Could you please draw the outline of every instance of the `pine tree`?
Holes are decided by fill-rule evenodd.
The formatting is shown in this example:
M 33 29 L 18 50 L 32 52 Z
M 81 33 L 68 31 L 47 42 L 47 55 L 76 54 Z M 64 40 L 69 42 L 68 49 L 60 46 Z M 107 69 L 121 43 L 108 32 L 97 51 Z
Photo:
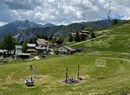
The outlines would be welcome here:
M 59 38 L 56 42 L 57 44 L 62 45 L 64 42 L 64 37 L 59 37 Z
M 24 42 L 22 45 L 22 52 L 26 52 L 28 48 L 27 43 Z
M 10 35 L 5 35 L 3 41 L 3 48 L 8 50 L 8 53 L 10 53 L 10 51 L 15 49 L 16 40 Z
M 4 49 L 4 46 L 2 40 L 0 43 L 0 49 Z
M 78 31 L 75 36 L 75 40 L 76 42 L 80 42 L 80 37 Z
M 118 24 L 118 20 L 116 19 L 114 19 L 112 23 L 114 24 L 112 25 L 117 25 Z
M 97 38 L 96 37 L 93 31 L 91 34 L 92 39 L 93 38 Z
M 70 33 L 68 40 L 68 42 L 73 42 L 73 37 Z
M 48 36 L 46 34 L 44 37 L 45 40 L 48 40 Z
M 49 38 L 50 42 L 51 41 L 53 36 L 52 34 Z
M 86 39 L 84 35 L 82 33 L 81 37 L 81 41 L 85 41 Z

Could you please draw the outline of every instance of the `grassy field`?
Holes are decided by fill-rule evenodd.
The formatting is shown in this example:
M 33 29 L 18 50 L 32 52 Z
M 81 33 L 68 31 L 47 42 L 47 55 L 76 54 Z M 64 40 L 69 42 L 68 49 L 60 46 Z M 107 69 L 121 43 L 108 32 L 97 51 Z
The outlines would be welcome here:
M 89 52 L 87 53 L 78 53 L 74 55 L 64 56 L 58 56 L 48 57 L 48 58 L 37 61 L 33 60 L 34 61 L 28 61 L 28 60 L 21 62 L 22 61 L 17 61 L 17 63 L 5 64 L 0 65 L 0 95 L 88 95 L 86 94 L 93 95 L 123 95 L 129 93 L 130 89 L 130 60 L 122 58 L 110 57 L 109 56 L 111 55 L 106 55 L 104 58 L 104 53 L 100 53 L 100 55 L 96 56 L 97 52 Z M 72 77 L 76 77 L 77 73 L 77 65 L 80 64 L 80 75 L 83 79 L 80 83 L 74 84 L 66 84 L 62 81 L 65 80 L 65 69 L 67 65 L 69 68 L 69 76 Z M 31 75 L 34 76 L 35 80 L 35 86 L 33 87 L 26 87 L 23 80 L 26 76 L 28 79 Z M 98 59 L 105 59 L 106 61 L 106 67 L 102 68 L 95 66 L 95 60 Z M 36 69 L 33 73 L 29 68 L 30 65 L 36 66 Z M 122 61 L 124 63 L 121 63 L 121 59 Z
M 73 46 L 73 47 L 77 47 L 86 48 L 86 52 L 81 53 L 77 53 L 73 55 L 61 55 L 47 56 L 47 58 L 39 60 L 13 60 L 9 63 L 5 64 L 0 63 L 0 95 L 126 95 L 130 94 L 130 59 L 129 61 L 130 55 L 130 36 L 129 32 L 130 28 L 129 27 L 130 25 L 126 24 L 126 25 L 115 28 L 107 33 L 105 33 L 103 37 L 95 40 Z M 84 79 L 79 82 L 81 83 L 73 84 L 66 84 L 62 81 L 65 80 L 65 70 L 67 65 L 69 68 L 69 77 L 75 77 L 76 79 L 77 71 L 77 67 L 78 63 L 80 66 L 80 77 Z M 29 78 L 31 77 L 29 76 L 33 76 L 35 82 L 35 86 L 33 87 L 29 87 L 25 86 L 24 81 L 24 77 Z M 106 60 L 106 67 L 100 68 L 102 67 L 98 67 L 94 64 L 96 59 L 102 59 Z M 36 68 L 35 70 L 31 71 L 29 68 L 30 64 L 31 65 Z

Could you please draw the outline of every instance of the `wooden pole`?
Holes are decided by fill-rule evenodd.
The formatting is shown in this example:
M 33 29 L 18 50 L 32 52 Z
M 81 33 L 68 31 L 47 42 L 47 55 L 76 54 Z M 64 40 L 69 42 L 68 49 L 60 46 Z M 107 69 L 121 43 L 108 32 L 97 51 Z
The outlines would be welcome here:
M 66 80 L 65 81 L 67 85 L 68 79 L 67 81 L 68 77 L 68 67 L 66 67 Z
M 80 65 L 78 65 L 77 77 L 79 80 L 80 69 Z

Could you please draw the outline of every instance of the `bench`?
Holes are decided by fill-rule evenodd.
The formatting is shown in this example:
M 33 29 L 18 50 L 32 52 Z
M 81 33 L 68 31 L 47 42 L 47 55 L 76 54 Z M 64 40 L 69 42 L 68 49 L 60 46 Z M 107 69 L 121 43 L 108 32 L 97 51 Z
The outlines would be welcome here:
M 25 85 L 30 87 L 33 86 L 34 86 L 34 82 L 28 82 L 26 83 L 25 84 Z

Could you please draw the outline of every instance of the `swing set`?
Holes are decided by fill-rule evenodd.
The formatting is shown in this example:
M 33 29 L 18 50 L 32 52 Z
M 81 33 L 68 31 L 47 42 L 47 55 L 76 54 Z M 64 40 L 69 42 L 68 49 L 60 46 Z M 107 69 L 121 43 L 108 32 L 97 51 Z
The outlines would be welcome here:
M 68 72 L 68 67 L 66 67 L 66 77 L 64 82 L 67 84 L 72 84 L 81 82 L 79 81 L 83 79 L 80 77 L 80 66 L 78 64 L 77 74 L 77 78 L 72 77 L 70 78 L 69 79 Z
M 30 68 L 28 69 L 30 69 L 32 73 L 30 79 L 31 80 L 26 80 L 28 79 L 24 78 L 24 82 L 26 86 L 30 87 L 35 86 L 34 83 L 34 79 L 33 78 L 35 77 L 31 77 L 35 74 L 33 73 L 36 73 L 36 66 L 34 69 L 32 65 L 30 65 Z

